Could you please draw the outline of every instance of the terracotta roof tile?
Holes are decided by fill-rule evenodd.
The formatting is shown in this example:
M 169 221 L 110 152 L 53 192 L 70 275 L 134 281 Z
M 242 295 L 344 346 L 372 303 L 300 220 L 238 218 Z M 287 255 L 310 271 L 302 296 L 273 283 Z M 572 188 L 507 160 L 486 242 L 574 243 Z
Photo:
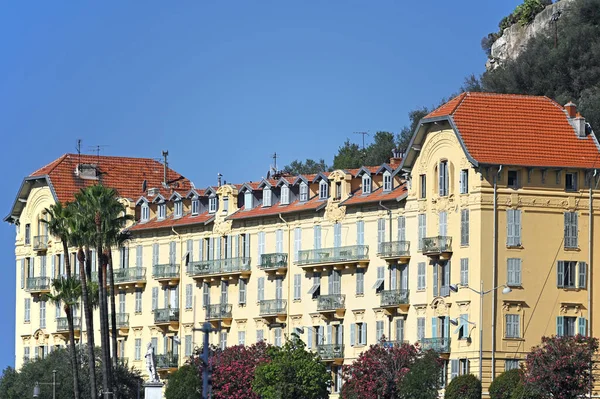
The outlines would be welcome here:
M 283 205 L 277 204 L 270 207 L 266 207 L 258 206 L 252 209 L 246 211 L 243 207 L 235 213 L 229 216 L 227 219 L 232 220 L 244 219 L 248 218 L 266 216 L 270 216 L 280 214 L 284 214 L 303 211 L 314 210 L 327 204 L 324 200 L 319 200 L 317 195 L 310 200 L 304 203 L 302 203 L 297 200 L 288 205 Z
M 342 202 L 341 205 L 349 206 L 382 201 L 386 201 L 395 200 L 407 192 L 406 184 L 402 184 L 402 185 L 395 188 L 389 192 L 384 192 L 381 187 L 369 194 L 365 195 L 362 194 L 362 190 L 360 189 L 355 192 L 353 196 Z
M 75 194 L 82 188 L 96 184 L 100 182 L 106 186 L 116 189 L 121 197 L 135 200 L 146 193 L 142 189 L 142 185 L 145 179 L 147 189 L 154 188 L 160 188 L 160 193 L 167 198 L 171 195 L 172 191 L 180 191 L 184 196 L 191 188 L 190 181 L 171 169 L 168 170 L 167 179 L 173 182 L 174 190 L 163 189 L 162 184 L 164 170 L 161 163 L 149 158 L 141 158 L 66 154 L 31 174 L 30 177 L 48 175 L 59 201 L 64 202 L 73 200 Z M 100 180 L 79 178 L 75 173 L 76 168 L 79 163 L 96 165 L 100 173 Z
M 131 231 L 137 231 L 153 229 L 166 228 L 188 225 L 205 224 L 211 221 L 215 216 L 206 212 L 199 215 L 192 215 L 189 213 L 178 219 L 174 219 L 172 214 L 168 217 L 162 220 L 152 219 L 144 223 L 137 223 L 128 229 Z
M 466 147 L 471 156 L 481 164 L 494 164 L 551 167 L 596 168 L 600 166 L 600 153 L 592 134 L 582 138 L 577 137 L 574 129 L 569 122 L 563 107 L 547 97 L 503 94 L 466 92 L 458 96 L 426 116 L 424 122 L 429 118 L 444 116 L 451 116 Z

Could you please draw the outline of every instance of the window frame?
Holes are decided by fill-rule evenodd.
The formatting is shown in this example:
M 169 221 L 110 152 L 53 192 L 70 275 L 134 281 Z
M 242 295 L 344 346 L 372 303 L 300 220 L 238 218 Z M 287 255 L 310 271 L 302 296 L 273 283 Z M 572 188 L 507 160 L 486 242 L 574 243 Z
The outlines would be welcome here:
M 449 166 L 448 160 L 440 160 L 438 167 L 438 193 L 440 197 L 448 197 L 450 189 L 449 185 Z
M 281 188 L 281 196 L 280 203 L 283 205 L 288 205 L 290 202 L 290 190 L 288 186 L 284 184 Z
M 365 194 L 370 194 L 372 191 L 372 180 L 370 175 L 366 173 L 362 175 L 362 193 Z
M 180 200 L 176 200 L 174 203 L 174 216 L 175 218 L 179 218 L 182 217 L 183 213 L 183 202 Z
M 149 207 L 148 203 L 144 202 L 143 204 L 142 202 L 140 213 L 140 220 L 143 222 L 147 222 L 150 218 L 150 210 L 149 212 L 150 207 Z
M 392 177 L 390 172 L 386 170 L 383 174 L 383 191 L 386 192 L 391 192 L 393 187 L 392 181 Z
M 212 194 L 213 195 L 209 196 L 208 202 L 209 204 L 209 208 L 208 212 L 211 213 L 215 213 L 217 212 L 218 204 L 218 199 L 216 195 Z
M 469 170 L 467 169 L 462 169 L 460 170 L 459 179 L 459 193 L 462 194 L 468 194 L 469 190 L 468 189 L 468 182 Z
M 507 286 L 512 287 L 522 287 L 522 258 L 507 258 L 507 277 L 506 282 Z M 511 268 L 515 269 L 511 273 Z
M 191 203 L 191 214 L 194 216 L 199 214 L 200 204 L 200 202 L 198 198 L 197 197 L 193 197 Z
M 163 203 L 159 203 L 157 207 L 157 220 L 164 220 L 166 217 L 166 205 L 163 201 Z
M 319 183 L 319 199 L 322 200 L 327 199 L 329 196 L 328 183 L 324 180 L 326 179 L 322 179 Z
M 419 198 L 422 199 L 426 199 L 427 195 L 427 176 L 426 174 L 423 174 L 419 175 Z
M 304 202 L 308 201 L 308 184 L 303 181 L 300 184 L 299 194 L 300 202 Z
M 520 187 L 520 175 L 519 170 L 508 170 L 507 175 L 507 186 L 508 188 L 517 189 Z M 511 174 L 513 174 L 514 180 L 513 184 L 511 184 Z
M 504 338 L 515 339 L 521 339 L 521 320 L 520 314 L 515 314 L 509 313 L 511 314 L 505 314 L 505 334 Z
M 578 191 L 578 173 L 576 172 L 566 172 L 565 175 L 565 191 L 569 192 Z M 570 177 L 571 179 L 571 185 L 569 188 L 568 182 L 568 178 Z

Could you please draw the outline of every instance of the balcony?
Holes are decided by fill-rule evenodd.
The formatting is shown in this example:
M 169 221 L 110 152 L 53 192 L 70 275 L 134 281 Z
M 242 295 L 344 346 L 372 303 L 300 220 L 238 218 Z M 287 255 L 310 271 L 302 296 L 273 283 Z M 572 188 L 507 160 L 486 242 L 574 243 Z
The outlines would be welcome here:
M 154 265 L 152 274 L 153 278 L 160 282 L 167 283 L 170 285 L 176 285 L 180 278 L 180 264 L 159 264 L 158 265 Z
M 26 291 L 27 291 L 33 294 L 49 293 L 51 290 L 51 286 L 52 280 L 48 277 L 28 277 L 26 283 Z
M 410 258 L 410 241 L 391 241 L 389 242 L 381 242 L 379 249 L 379 257 L 389 262 L 405 264 L 409 262 Z
M 283 274 L 287 270 L 288 266 L 288 253 L 272 253 L 268 254 L 261 254 L 261 262 L 258 266 L 259 269 L 269 272 L 275 272 L 279 274 Z
M 172 329 L 177 329 L 179 322 L 179 309 L 175 308 L 165 308 L 161 309 L 156 309 L 154 312 L 154 324 L 158 326 L 166 326 L 174 328 Z
M 334 313 L 337 318 L 343 318 L 345 311 L 345 295 L 341 294 L 331 294 L 329 295 L 319 295 L 317 301 L 317 311 L 321 313 Z
M 129 313 L 116 313 L 116 324 L 117 328 L 122 329 L 128 329 L 129 327 Z
M 59 333 L 69 333 L 69 330 L 67 317 L 60 317 L 56 319 L 56 325 L 57 323 L 56 331 Z M 73 323 L 74 331 L 79 331 L 81 328 L 81 321 L 80 317 L 73 317 Z
M 387 341 L 383 341 L 380 343 L 384 348 L 389 349 L 394 347 L 398 347 L 406 344 L 409 345 L 410 343 L 410 341 L 406 340 L 385 340 Z
M 178 366 L 178 362 L 179 358 L 178 354 L 166 353 L 168 354 L 156 354 L 156 367 L 157 371 L 172 371 L 172 369 L 176 369 Z
M 394 290 L 387 290 L 381 291 L 380 296 L 380 304 L 381 308 L 396 308 L 403 307 L 404 312 L 408 310 L 409 300 L 409 291 L 402 289 L 396 289 Z
M 35 251 L 46 251 L 48 248 L 48 235 L 40 235 L 38 236 L 34 236 L 33 238 L 33 242 L 32 249 Z
M 249 276 L 251 272 L 250 261 L 250 257 L 240 257 L 236 258 L 208 260 L 190 262 L 187 268 L 187 273 L 194 278 L 205 279 L 209 280 L 216 277 L 245 277 Z
M 451 341 L 449 337 L 438 337 L 436 338 L 425 338 L 421 339 L 421 346 L 423 350 L 433 350 L 439 353 L 450 353 L 450 341 Z
M 312 269 L 322 267 L 341 267 L 355 265 L 358 267 L 367 267 L 369 260 L 369 247 L 365 245 L 355 245 L 353 246 L 335 247 L 318 249 L 304 250 L 299 251 L 296 263 L 299 266 L 306 269 Z
M 137 267 L 133 268 L 113 269 L 114 279 L 114 284 L 119 288 L 126 288 L 129 286 L 136 287 L 140 287 L 146 284 L 146 267 Z
M 427 237 L 422 239 L 422 250 L 423 254 L 430 256 L 437 256 L 443 259 L 448 259 L 452 253 L 452 237 L 448 236 L 438 236 L 434 237 Z
M 260 308 L 259 312 L 260 316 L 264 317 L 275 316 L 283 316 L 284 320 L 287 313 L 287 300 L 275 299 L 273 300 L 264 300 L 260 301 Z
M 208 305 L 206 309 L 206 320 L 217 320 L 232 319 L 232 304 L 214 304 L 212 305 Z
M 344 344 L 321 344 L 317 346 L 317 352 L 323 361 L 331 361 L 339 363 L 343 362 L 344 356 Z

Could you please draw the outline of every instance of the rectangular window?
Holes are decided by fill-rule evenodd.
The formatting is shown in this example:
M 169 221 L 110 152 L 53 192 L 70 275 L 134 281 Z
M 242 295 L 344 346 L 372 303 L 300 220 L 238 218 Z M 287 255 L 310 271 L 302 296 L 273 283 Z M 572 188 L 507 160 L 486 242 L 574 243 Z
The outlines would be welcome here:
M 281 204 L 285 205 L 289 204 L 290 199 L 289 198 L 289 194 L 290 190 L 288 186 L 284 185 L 281 188 L 281 201 L 280 199 Z
M 265 281 L 264 277 L 259 277 L 258 280 L 257 299 L 259 302 L 264 300 L 264 283 Z
M 261 342 L 264 341 L 264 331 L 265 330 L 260 329 L 256 330 L 256 340 L 257 342 Z
M 578 262 L 579 269 L 578 272 L 578 288 L 582 288 L 583 289 L 587 288 L 587 263 L 585 262 Z
M 506 322 L 505 337 L 508 338 L 520 338 L 520 315 L 516 314 L 506 314 L 505 317 Z
M 213 195 L 214 196 L 209 197 L 209 213 L 215 213 L 217 210 L 217 197 Z
M 174 217 L 177 218 L 181 217 L 183 213 L 183 205 L 182 201 L 179 200 L 174 202 Z
M 158 287 L 153 287 L 152 290 L 152 311 L 155 311 L 158 307 Z
M 381 244 L 386 241 L 385 240 L 386 221 L 382 218 L 378 219 L 378 232 L 377 239 L 378 237 L 377 245 L 378 251 L 381 252 Z
M 362 193 L 365 194 L 370 194 L 372 190 L 372 182 L 371 177 L 367 174 L 365 173 L 362 177 Z
M 321 247 L 321 226 L 319 225 L 315 225 L 313 228 L 313 233 L 314 237 L 313 242 L 314 249 L 320 249 Z
M 194 215 L 198 215 L 199 213 L 199 205 L 200 203 L 198 199 L 197 198 L 193 198 L 191 202 L 191 214 Z
M 270 188 L 265 187 L 263 190 L 263 202 L 262 206 L 265 207 L 270 207 L 272 203 L 272 193 Z
M 31 298 L 25 298 L 24 307 L 24 322 L 28 323 L 30 322 L 31 310 Z
M 439 235 L 443 237 L 447 236 L 447 213 L 446 211 L 442 211 L 438 213 L 439 223 Z
M 558 261 L 557 266 L 557 287 L 562 288 L 576 288 L 576 270 L 577 262 L 573 261 Z
M 425 290 L 426 286 L 426 263 L 424 262 L 419 262 L 417 266 L 417 290 Z
M 31 241 L 31 227 L 29 223 L 25 225 L 25 230 L 24 235 L 25 233 L 25 245 L 30 245 Z
M 517 247 L 521 245 L 521 210 L 507 209 L 507 246 L 512 247 Z
M 469 282 L 469 259 L 467 258 L 461 258 L 460 279 L 460 284 L 463 286 L 467 286 L 469 285 L 468 280 Z
M 225 350 L 227 347 L 227 332 L 223 331 L 222 331 L 219 336 L 220 337 L 219 341 L 219 345 L 221 350 Z
M 253 193 L 250 191 L 246 191 L 244 194 L 244 210 L 249 210 L 253 208 Z
M 384 335 L 384 322 L 382 321 L 376 321 L 376 342 L 380 342 Z
M 262 256 L 265 252 L 265 244 L 266 246 L 265 239 L 265 233 L 266 232 L 262 231 L 258 233 L 258 264 L 260 265 L 262 260 Z
M 448 163 L 447 161 L 442 161 L 439 165 L 438 175 L 439 181 L 438 179 L 439 196 L 443 197 L 448 196 L 449 186 Z
M 157 209 L 157 218 L 160 220 L 164 219 L 166 215 L 166 204 L 162 203 L 163 204 L 158 204 Z
M 356 295 L 364 295 L 364 269 L 362 268 L 357 268 L 356 271 Z
M 46 328 L 46 302 L 44 301 L 40 301 L 40 328 L 42 329 Z
M 398 228 L 398 241 L 402 242 L 406 241 L 406 221 L 404 216 L 400 216 L 397 220 Z
M 230 197 L 227 196 L 223 197 L 223 211 L 224 213 L 228 213 L 229 202 L 229 198 Z
M 392 189 L 392 179 L 391 175 L 389 171 L 385 171 L 383 175 L 383 191 L 386 192 L 390 192 Z
M 520 369 L 519 360 L 515 359 L 506 359 L 505 362 L 505 371 L 513 370 L 516 369 Z
M 192 342 L 192 335 L 186 335 L 185 337 L 184 352 L 184 356 L 191 356 L 193 348 L 192 347 L 193 343 Z
M 327 199 L 328 197 L 328 184 L 325 180 L 321 180 L 319 184 L 319 199 Z
M 460 190 L 460 194 L 464 194 L 468 193 L 468 169 L 464 169 L 460 171 L 459 184 Z
M 342 227 L 340 222 L 334 224 L 334 247 L 338 249 L 341 245 L 342 237 Z
M 203 282 L 203 307 L 208 307 L 210 304 L 210 286 L 208 282 Z
M 360 220 L 356 222 L 357 232 L 357 245 L 364 245 L 364 221 L 362 220 Z
M 185 308 L 187 309 L 191 309 L 193 304 L 193 285 L 191 284 L 186 284 L 185 295 Z
M 301 182 L 300 185 L 300 202 L 306 202 L 308 199 L 308 186 L 305 182 Z
M 61 318 L 62 304 L 60 300 L 59 299 L 55 304 L 55 317 L 57 320 L 60 316 Z
M 134 355 L 134 359 L 137 361 L 141 360 L 141 338 L 136 338 L 134 348 L 135 348 Z
M 308 292 L 309 296 L 311 294 L 313 299 L 320 295 L 321 275 L 321 274 L 317 272 L 313 273 L 313 284 L 311 288 Z
M 135 313 L 141 313 L 142 311 L 142 293 L 141 289 L 136 289 L 135 294 Z
M 404 318 L 397 318 L 395 324 L 395 338 L 398 343 L 402 343 L 404 340 L 404 325 L 405 321 Z
M 425 199 L 426 197 L 426 176 L 425 174 L 421 174 L 420 177 L 420 197 L 421 199 Z
M 281 347 L 282 345 L 282 331 L 281 327 L 278 327 L 274 328 L 274 345 L 278 347 Z
M 376 291 L 378 293 L 384 289 L 385 270 L 385 266 L 380 266 L 378 267 L 377 268 L 377 279 L 373 287 Z
M 565 176 L 565 190 L 568 191 L 577 191 L 578 187 L 577 182 L 577 178 L 578 174 L 576 173 L 566 173 Z
M 557 326 L 556 336 L 575 336 L 578 332 L 576 328 L 577 317 L 566 317 L 558 316 L 557 319 L 557 323 L 556 328 Z
M 294 277 L 294 300 L 300 300 L 301 298 L 301 281 L 302 275 L 300 274 L 295 274 Z
M 507 185 L 509 188 L 518 189 L 519 187 L 519 172 L 515 170 L 509 170 L 508 172 L 508 176 Z
M 247 283 L 245 279 L 239 279 L 239 304 L 246 304 L 247 298 Z
M 461 246 L 467 246 L 469 245 L 469 241 L 470 213 L 468 209 L 462 209 L 461 212 Z
M 238 334 L 238 345 L 245 345 L 245 335 L 246 335 L 245 331 L 239 331 Z
M 301 232 L 302 232 L 300 227 L 298 227 L 294 229 L 294 253 L 295 261 L 299 261 L 299 252 L 301 251 L 302 245 L 302 236 Z
M 425 318 L 423 317 L 418 317 L 417 320 L 417 340 L 420 341 L 425 337 Z
M 521 286 L 521 258 L 507 258 L 507 285 L 512 286 Z
M 418 217 L 418 249 L 419 251 L 423 249 L 423 241 L 426 236 L 426 214 L 419 214 Z
M 283 247 L 283 230 L 279 229 L 275 231 L 276 241 L 276 252 L 278 253 L 282 253 L 284 252 Z
M 578 248 L 578 212 L 564 212 L 564 248 Z

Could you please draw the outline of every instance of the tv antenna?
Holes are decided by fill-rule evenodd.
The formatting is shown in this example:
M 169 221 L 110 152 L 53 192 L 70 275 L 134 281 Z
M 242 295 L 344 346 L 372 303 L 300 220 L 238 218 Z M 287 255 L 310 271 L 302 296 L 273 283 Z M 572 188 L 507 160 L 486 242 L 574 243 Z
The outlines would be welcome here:
M 78 158 L 78 164 L 81 164 L 81 145 L 82 141 L 81 139 L 77 139 L 76 150 L 77 150 Z
M 363 152 L 365 149 L 365 135 L 371 135 L 367 132 L 354 132 L 354 134 L 358 134 L 362 135 L 362 146 Z
M 95 151 L 98 158 L 100 157 L 100 151 L 107 147 L 109 147 L 109 145 L 95 145 L 93 146 L 89 146 L 88 149 L 92 151 Z

